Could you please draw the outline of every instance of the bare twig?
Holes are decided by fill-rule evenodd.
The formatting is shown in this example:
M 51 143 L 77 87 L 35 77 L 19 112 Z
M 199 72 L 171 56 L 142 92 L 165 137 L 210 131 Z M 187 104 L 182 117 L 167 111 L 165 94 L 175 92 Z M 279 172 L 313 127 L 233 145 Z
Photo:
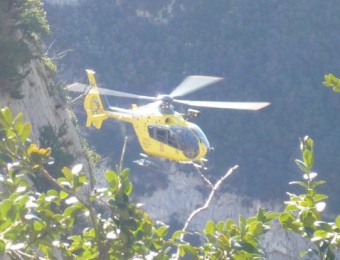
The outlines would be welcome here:
M 80 203 L 81 202 L 85 207 L 89 208 L 91 207 L 89 203 L 83 199 L 74 191 L 65 187 L 58 183 L 56 179 L 54 179 L 46 169 L 42 167 L 39 168 L 39 173 L 45 178 L 52 184 L 56 187 L 72 196 L 76 197 Z
M 125 137 L 123 147 L 120 160 L 119 169 L 118 167 L 119 172 L 121 172 L 123 167 L 123 163 L 125 154 L 127 141 L 128 137 L 126 135 Z
M 238 165 L 235 165 L 235 166 L 229 169 L 227 173 L 223 176 L 213 185 L 211 183 L 208 179 L 199 172 L 203 178 L 209 185 L 211 187 L 211 191 L 205 203 L 202 207 L 198 208 L 191 213 L 185 223 L 182 229 L 183 233 L 179 238 L 181 240 L 183 240 L 184 234 L 193 218 L 199 213 L 208 208 L 213 197 L 215 193 L 219 188 L 225 179 L 227 179 L 238 167 Z M 178 259 L 179 257 L 179 248 L 178 248 L 175 259 Z
M 85 92 L 83 93 L 67 103 L 69 104 L 73 104 L 80 100 L 81 99 L 85 96 L 86 96 L 88 92 Z
M 213 186 L 211 182 L 204 176 L 200 170 L 201 169 L 196 168 L 199 174 L 208 185 L 212 190 L 213 188 Z
M 49 46 L 45 52 L 46 57 L 47 56 L 49 51 L 52 47 L 54 44 L 56 40 L 56 37 Z

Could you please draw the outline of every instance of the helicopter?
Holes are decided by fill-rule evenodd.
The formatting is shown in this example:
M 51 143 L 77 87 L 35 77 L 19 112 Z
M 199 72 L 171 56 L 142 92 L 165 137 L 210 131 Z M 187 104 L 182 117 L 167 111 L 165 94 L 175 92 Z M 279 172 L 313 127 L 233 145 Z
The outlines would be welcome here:
M 265 102 L 232 102 L 210 101 L 199 101 L 176 99 L 220 81 L 224 78 L 216 77 L 195 75 L 186 77 L 170 94 L 159 95 L 154 97 L 134 94 L 97 87 L 94 71 L 87 69 L 86 72 L 88 77 L 89 85 L 78 83 L 71 84 L 66 88 L 70 91 L 80 92 L 85 95 L 84 102 L 84 108 L 87 114 L 86 127 L 93 126 L 99 130 L 106 119 L 114 119 L 132 124 L 140 145 L 145 154 L 141 154 L 143 158 L 134 162 L 142 166 L 149 166 L 153 164 L 152 158 L 161 158 L 182 163 L 191 163 L 197 166 L 203 166 L 206 161 L 205 157 L 210 149 L 212 149 L 206 136 L 199 126 L 189 121 L 189 119 L 196 117 L 201 113 L 199 111 L 189 108 L 185 115 L 174 110 L 174 103 L 183 104 L 195 107 L 201 107 L 227 109 L 258 110 L 267 106 L 271 103 Z M 139 106 L 132 104 L 131 109 L 109 106 L 105 109 L 100 95 L 104 95 L 150 101 L 145 105 Z

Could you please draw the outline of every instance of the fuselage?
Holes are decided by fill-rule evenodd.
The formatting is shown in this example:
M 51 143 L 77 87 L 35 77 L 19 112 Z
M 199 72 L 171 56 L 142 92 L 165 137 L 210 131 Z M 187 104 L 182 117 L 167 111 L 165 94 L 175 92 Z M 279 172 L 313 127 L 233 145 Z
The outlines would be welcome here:
M 116 108 L 111 111 L 104 109 L 96 87 L 94 86 L 87 95 L 84 102 L 84 107 L 87 114 L 87 119 L 86 126 L 89 127 L 92 125 L 97 128 L 101 128 L 103 120 L 110 118 L 130 123 L 132 124 L 142 148 L 147 155 L 159 157 L 177 161 L 199 161 L 206 155 L 210 147 L 207 139 L 200 127 L 193 123 L 189 122 L 179 113 L 173 110 L 172 105 L 163 100 L 159 101 L 140 107 L 133 105 L 131 109 L 126 109 Z
M 148 155 L 155 156 L 177 161 L 194 161 L 203 159 L 210 147 L 208 140 L 202 130 L 196 125 L 184 119 L 182 115 L 176 112 L 165 114 L 156 110 L 154 112 L 146 114 L 140 113 L 133 115 L 132 123 L 140 144 L 142 148 Z

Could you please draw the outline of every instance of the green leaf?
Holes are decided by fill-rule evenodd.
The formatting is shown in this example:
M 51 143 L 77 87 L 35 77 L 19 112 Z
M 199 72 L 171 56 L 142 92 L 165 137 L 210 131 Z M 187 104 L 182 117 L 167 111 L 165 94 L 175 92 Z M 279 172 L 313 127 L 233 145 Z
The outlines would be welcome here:
M 130 174 L 130 170 L 131 169 L 127 168 L 123 170 L 120 175 L 124 178 L 122 179 L 128 179 L 128 178 Z
M 23 128 L 21 134 L 21 141 L 24 142 L 28 139 L 31 133 L 32 129 L 31 124 L 29 123 L 25 123 L 23 126 Z
M 311 251 L 312 250 L 309 249 L 301 251 L 299 255 L 300 255 L 301 258 L 305 257 L 307 254 L 311 252 Z
M 155 232 L 156 232 L 157 235 L 161 237 L 165 237 L 167 234 L 169 227 L 170 226 L 162 226 L 158 228 L 157 228 Z
M 314 237 L 317 238 L 323 239 L 327 238 L 328 234 L 329 233 L 323 230 L 318 230 L 314 232 Z
M 105 173 L 105 177 L 108 182 L 113 182 L 118 183 L 119 181 L 118 175 L 113 171 L 106 171 Z
M 67 167 L 63 167 L 62 170 L 62 172 L 67 180 L 68 181 L 71 183 L 73 183 L 74 179 L 74 177 L 71 170 Z
M 291 223 L 293 220 L 294 222 L 294 220 L 291 215 L 290 213 L 284 212 L 282 213 L 281 213 L 279 217 L 279 221 L 283 224 Z
M 57 181 L 60 185 L 68 187 L 72 187 L 71 183 L 65 178 L 58 178 Z
M 326 183 L 326 181 L 321 180 L 319 181 L 314 182 L 311 184 L 311 188 L 313 189 L 318 186 Z
M 81 207 L 80 207 L 79 203 L 74 203 L 76 204 L 73 204 L 65 209 L 64 214 L 67 217 L 75 216 L 75 214 L 81 211 Z
M 86 238 L 95 238 L 96 236 L 96 232 L 94 228 L 88 229 L 88 228 L 83 231 L 83 236 Z
M 246 220 L 241 214 L 239 217 L 239 225 L 241 233 L 242 234 L 244 234 L 246 231 Z
M 182 258 L 185 254 L 185 250 L 182 245 L 179 245 L 179 249 L 178 247 L 179 251 L 179 254 Z
M 285 211 L 289 212 L 294 211 L 298 211 L 299 209 L 297 205 L 293 204 L 288 204 L 285 209 Z
M 262 235 L 265 231 L 265 230 L 262 223 L 257 221 L 258 222 L 254 222 L 250 224 L 249 228 L 249 232 L 253 234 L 253 236 L 258 236 Z
M 252 245 L 252 244 L 245 242 L 240 242 L 241 247 L 240 249 L 245 251 L 251 254 L 255 254 L 259 252 L 258 251 L 257 248 Z
M 194 257 L 195 260 L 197 258 L 194 256 L 198 256 L 197 255 L 193 247 L 189 244 L 182 244 L 179 246 L 180 252 L 180 254 L 182 257 L 186 254 L 184 253 L 188 253 L 193 257 Z
M 18 124 L 22 123 L 24 118 L 24 114 L 21 112 L 17 114 L 13 120 L 13 123 L 17 125 Z
M 147 236 L 151 236 L 152 234 L 151 235 L 152 229 L 152 223 L 149 221 L 145 221 L 147 222 L 144 222 L 142 226 L 143 228 L 144 234 Z
M 265 210 L 263 208 L 259 208 L 257 213 L 256 215 L 256 219 L 261 222 L 264 222 L 265 220 Z
M 307 173 L 308 171 L 306 164 L 300 160 L 296 159 L 295 161 L 298 166 L 301 170 L 302 172 Z
M 318 230 L 323 230 L 327 232 L 333 232 L 332 225 L 329 224 L 329 223 L 322 221 L 317 221 L 314 223 L 315 227 L 317 227 Z
M 45 224 L 39 221 L 34 221 L 34 230 L 38 232 L 39 232 L 45 228 Z
M 7 107 L 1 109 L 1 114 L 6 124 L 7 123 L 9 125 L 11 125 L 13 120 L 12 115 L 12 114 L 11 110 Z
M 4 254 L 5 252 L 6 247 L 6 243 L 2 240 L 0 240 L 0 254 Z
M 68 197 L 69 195 L 69 194 L 62 190 L 60 192 L 59 198 L 60 196 L 60 199 L 64 199 Z
M 280 213 L 276 212 L 267 212 L 265 215 L 266 221 L 264 222 L 270 221 L 279 217 L 280 215 Z
M 303 160 L 306 165 L 308 170 L 310 171 L 312 169 L 314 161 L 313 154 L 313 152 L 311 150 L 307 149 L 303 151 Z
M 339 230 L 340 232 L 340 216 L 339 214 L 336 218 L 335 223 L 337 227 Z
M 209 220 L 208 222 L 207 220 L 206 226 L 204 231 L 206 235 L 213 235 L 215 230 L 215 225 L 213 221 Z
M 299 181 L 292 181 L 294 182 L 289 182 L 290 185 L 294 184 L 298 185 L 307 189 L 308 187 L 306 183 Z
M 300 215 L 300 219 L 304 226 L 307 227 L 311 227 L 314 223 L 316 220 L 315 216 L 311 213 L 313 212 L 306 212 Z
M 215 226 L 216 231 L 220 232 L 221 233 L 225 233 L 226 227 L 226 225 L 224 221 L 219 221 Z
M 1 214 L 3 217 L 4 218 L 9 217 L 8 215 L 11 211 L 11 210 L 13 207 L 13 201 L 8 199 L 5 199 L 0 205 L 0 210 Z
M 327 195 L 323 194 L 316 194 L 313 196 L 313 200 L 316 202 L 327 199 L 329 197 Z
M 125 194 L 129 196 L 131 193 L 133 189 L 133 186 L 131 182 L 129 181 L 125 181 L 124 184 L 124 188 L 123 186 L 124 192 Z
M 188 234 L 188 232 L 181 230 L 177 230 L 179 231 L 174 232 L 171 238 L 173 240 L 175 240 L 179 238 L 183 235 Z
M 84 175 L 80 175 L 79 178 L 79 184 L 87 184 L 88 182 L 88 180 L 86 176 Z

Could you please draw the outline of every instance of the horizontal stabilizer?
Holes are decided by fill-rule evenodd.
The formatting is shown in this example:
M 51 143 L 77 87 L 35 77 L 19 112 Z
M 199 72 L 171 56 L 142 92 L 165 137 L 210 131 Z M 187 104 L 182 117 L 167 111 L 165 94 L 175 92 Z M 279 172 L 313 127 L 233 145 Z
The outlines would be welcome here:
M 89 91 L 92 88 L 89 85 L 80 83 L 74 83 L 72 84 L 67 86 L 67 90 L 71 91 L 84 93 Z

